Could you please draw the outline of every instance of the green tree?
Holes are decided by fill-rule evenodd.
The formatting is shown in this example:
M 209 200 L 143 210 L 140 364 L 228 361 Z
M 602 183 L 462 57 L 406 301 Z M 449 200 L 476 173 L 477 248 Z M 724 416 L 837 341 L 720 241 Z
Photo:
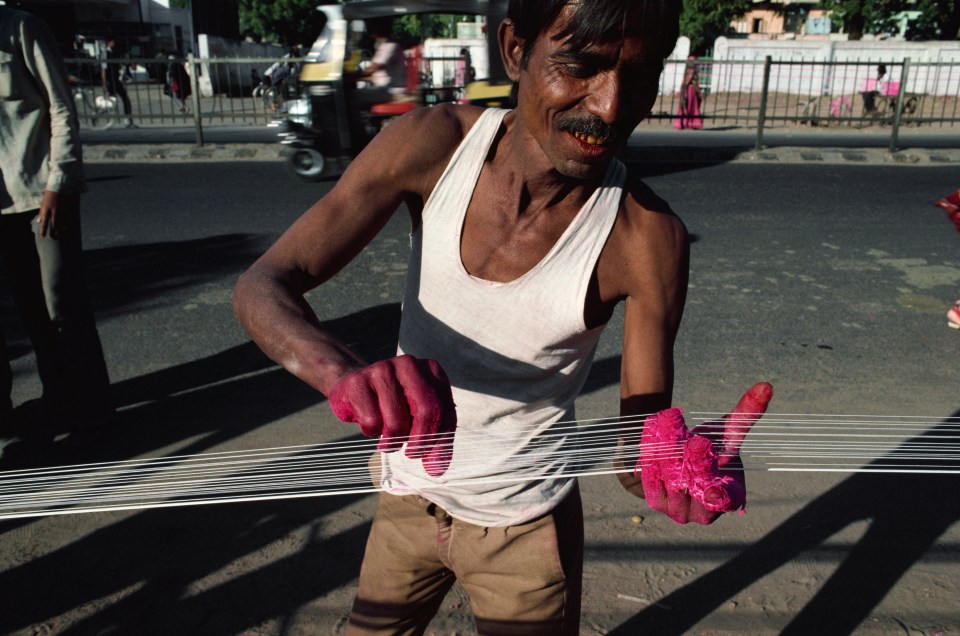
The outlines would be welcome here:
M 752 0 L 685 0 L 683 12 L 680 19 L 681 35 L 687 36 L 691 42 L 691 52 L 696 55 L 702 55 L 713 48 L 713 42 L 717 37 L 728 34 L 732 31 L 731 22 L 738 17 L 743 15 L 752 7 Z
M 300 44 L 310 47 L 322 28 L 324 17 L 322 13 L 316 10 L 317 0 L 240 0 L 239 7 L 240 34 L 259 42 L 271 42 L 289 46 Z
M 907 40 L 957 39 L 960 26 L 960 5 L 954 0 L 821 0 L 821 7 L 832 10 L 831 17 L 834 21 L 838 21 L 851 40 L 861 39 L 864 33 L 891 33 L 899 31 L 899 19 L 904 12 L 920 14 L 910 21 L 906 34 Z
M 906 35 L 907 39 L 914 40 L 951 40 L 960 39 L 960 4 L 955 0 L 917 0 L 914 4 L 905 6 L 906 10 L 920 11 L 918 19 L 911 20 Z
M 473 16 L 448 14 L 407 14 L 395 19 L 393 25 L 393 35 L 403 46 L 408 46 L 428 38 L 451 38 L 456 37 L 456 23 L 473 21 Z
M 821 6 L 831 10 L 830 16 L 832 21 L 839 21 L 850 40 L 860 40 L 864 33 L 889 33 L 897 28 L 895 14 L 900 11 L 904 0 L 821 0 Z

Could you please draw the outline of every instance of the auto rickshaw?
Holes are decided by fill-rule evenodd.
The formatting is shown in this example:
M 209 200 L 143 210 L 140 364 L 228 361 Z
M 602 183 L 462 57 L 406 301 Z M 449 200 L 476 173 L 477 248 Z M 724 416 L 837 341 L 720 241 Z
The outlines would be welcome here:
M 285 120 L 276 121 L 289 166 L 298 177 L 313 181 L 340 174 L 349 162 L 384 125 L 414 108 L 452 101 L 490 105 L 507 103 L 510 87 L 498 53 L 496 30 L 506 13 L 506 0 L 346 0 L 343 4 L 318 6 L 326 19 L 321 33 L 306 56 L 299 74 L 299 98 L 288 104 Z M 438 78 L 435 69 L 448 68 L 463 69 L 470 58 L 468 46 L 461 47 L 457 55 L 426 46 L 432 44 L 442 45 L 444 41 L 425 42 L 406 50 L 407 86 L 405 94 L 362 111 L 350 103 L 354 88 L 353 73 L 365 62 L 361 42 L 364 20 L 407 14 L 462 14 L 486 17 L 486 26 L 469 45 L 481 48 L 483 70 L 475 75 L 456 72 Z

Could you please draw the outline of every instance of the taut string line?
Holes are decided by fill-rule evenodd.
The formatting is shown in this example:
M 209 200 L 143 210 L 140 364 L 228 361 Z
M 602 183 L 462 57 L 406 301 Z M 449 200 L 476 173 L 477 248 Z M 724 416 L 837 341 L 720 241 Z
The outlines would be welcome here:
M 83 464 L 0 472 L 0 519 L 7 519 L 108 511 L 122 511 L 206 504 L 274 500 L 378 492 L 371 483 L 368 462 L 379 440 L 361 439 L 326 443 Z M 748 471 L 927 474 L 960 474 L 960 418 L 801 414 L 765 414 L 746 437 L 740 454 Z M 472 483 L 522 481 L 537 478 L 533 469 L 551 465 L 559 476 L 589 476 L 633 471 L 644 415 L 624 418 L 561 421 L 518 454 L 503 462 L 503 474 Z M 459 470 L 504 449 L 486 431 L 457 430 L 453 463 Z M 718 422 L 724 413 L 685 412 L 689 425 L 704 431 L 725 426 L 728 432 L 736 427 L 736 416 L 724 425 Z M 675 444 L 647 447 L 650 459 L 682 456 L 682 448 Z M 578 443 L 563 443 L 575 433 Z M 627 457 L 617 468 L 612 460 Z

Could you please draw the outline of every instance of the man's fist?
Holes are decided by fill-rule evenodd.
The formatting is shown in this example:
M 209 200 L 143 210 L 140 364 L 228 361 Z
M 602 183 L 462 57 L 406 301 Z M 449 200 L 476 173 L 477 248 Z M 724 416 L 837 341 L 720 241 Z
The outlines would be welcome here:
M 406 443 L 405 455 L 410 458 L 421 458 L 426 472 L 432 476 L 443 475 L 452 459 L 454 433 L 456 428 L 456 413 L 449 381 L 438 362 L 404 355 L 375 363 L 344 376 L 332 387 L 328 397 L 332 411 L 341 421 L 357 423 L 364 437 L 379 438 L 378 450 L 388 452 L 397 450 Z

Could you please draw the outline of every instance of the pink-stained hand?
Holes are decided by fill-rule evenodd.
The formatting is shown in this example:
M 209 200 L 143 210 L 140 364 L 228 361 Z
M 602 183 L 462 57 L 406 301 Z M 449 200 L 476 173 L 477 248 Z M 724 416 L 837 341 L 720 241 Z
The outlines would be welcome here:
M 744 509 L 746 501 L 746 489 L 740 450 L 747 433 L 765 412 L 774 391 L 769 383 L 758 383 L 743 395 L 733 410 L 719 421 L 705 423 L 689 431 L 679 408 L 669 408 L 645 419 L 640 445 L 640 457 L 633 472 L 640 472 L 645 497 L 652 508 L 662 512 L 678 523 L 694 522 L 706 525 L 712 523 L 723 513 Z
M 454 434 L 457 420 L 449 379 L 437 361 L 404 355 L 374 363 L 344 376 L 335 383 L 328 396 L 332 411 L 341 421 L 357 423 L 364 437 L 379 438 L 377 450 L 387 452 L 397 451 L 406 443 L 405 455 L 410 458 L 420 458 L 427 473 L 435 477 L 445 473 L 452 459 Z
M 935 205 L 943 209 L 947 212 L 948 216 L 955 226 L 958 232 L 960 232 L 960 190 L 959 190 L 937 201 Z

